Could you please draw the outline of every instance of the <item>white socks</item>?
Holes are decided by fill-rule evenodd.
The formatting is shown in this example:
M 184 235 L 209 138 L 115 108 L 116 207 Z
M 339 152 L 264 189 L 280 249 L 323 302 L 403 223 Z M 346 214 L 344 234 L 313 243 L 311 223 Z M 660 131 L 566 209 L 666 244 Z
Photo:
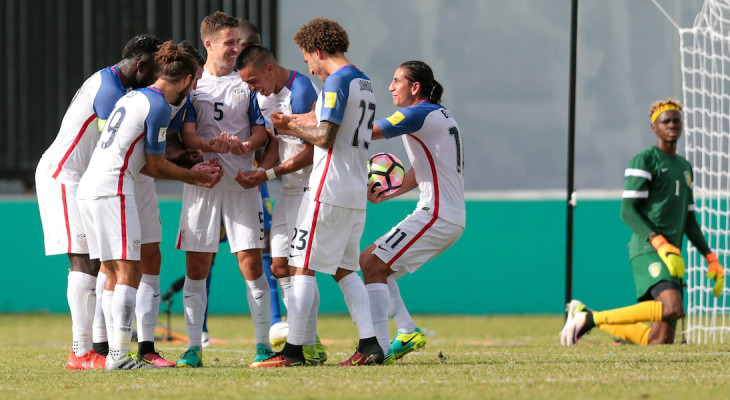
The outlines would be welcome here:
M 314 285 L 313 301 L 307 321 L 306 325 L 304 341 L 303 344 L 306 345 L 313 345 L 316 343 L 317 331 L 317 326 L 318 310 L 320 303 L 320 296 L 319 292 L 316 277 L 313 281 Z
M 160 275 L 154 275 L 142 274 L 141 281 L 137 292 L 136 303 L 136 314 L 138 338 L 138 342 L 154 342 L 154 334 L 158 318 L 160 302 Z
M 269 331 L 271 315 L 270 302 L 271 295 L 269 285 L 264 273 L 260 277 L 254 280 L 246 280 L 247 292 L 247 299 L 250 310 L 255 331 L 256 343 L 265 345 L 269 349 L 271 346 L 269 340 Z
M 114 327 L 109 344 L 109 354 L 113 359 L 117 360 L 123 357 L 129 352 L 132 335 L 132 326 L 134 315 L 137 292 L 137 289 L 130 286 L 117 284 L 113 292 L 112 307 L 112 312 L 114 323 Z
M 399 332 L 404 333 L 411 333 L 415 331 L 416 325 L 414 321 L 406 308 L 401 296 L 399 288 L 395 278 L 392 273 L 387 279 L 387 283 L 390 294 L 389 317 L 393 318 Z
M 307 334 L 308 320 L 314 304 L 315 294 L 317 290 L 316 278 L 314 276 L 302 275 L 296 275 L 291 277 L 291 287 L 289 293 L 289 301 L 288 316 L 289 330 L 287 342 L 293 345 L 304 345 Z
M 289 309 L 288 303 L 289 297 L 288 299 L 288 294 L 291 287 L 291 277 L 285 277 L 283 278 L 278 278 L 277 281 L 281 290 L 282 302 L 283 300 L 284 305 L 287 310 Z
M 385 355 L 390 347 L 390 342 L 388 326 L 388 316 L 389 292 L 387 284 L 379 283 L 366 284 L 368 294 L 372 321 L 376 336 L 379 343 L 383 349 Z
M 370 311 L 368 293 L 362 280 L 357 273 L 351 273 L 341 279 L 338 283 L 343 293 L 348 310 L 354 322 L 357 326 L 360 339 L 370 338 L 375 336 L 375 332 L 373 326 Z
M 104 290 L 102 296 L 102 306 L 104 318 L 106 335 L 107 335 L 107 341 L 111 341 L 111 337 L 113 336 L 113 323 L 112 304 L 114 291 Z
M 207 302 L 206 283 L 206 279 L 194 280 L 186 276 L 183 288 L 183 294 L 184 312 L 185 320 L 189 341 L 189 347 L 197 347 L 202 349 L 202 329 Z
M 96 277 L 79 271 L 70 271 L 68 276 L 67 293 L 67 297 L 72 319 L 72 334 L 73 338 L 72 349 L 77 356 L 84 355 L 92 349 L 92 329 L 96 300 L 95 288 L 96 284 Z
M 94 314 L 92 333 L 93 343 L 102 343 L 108 341 L 107 332 L 102 304 L 102 300 L 104 292 L 104 286 L 107 279 L 107 275 L 100 271 L 97 277 L 96 284 L 96 297 L 95 316 Z

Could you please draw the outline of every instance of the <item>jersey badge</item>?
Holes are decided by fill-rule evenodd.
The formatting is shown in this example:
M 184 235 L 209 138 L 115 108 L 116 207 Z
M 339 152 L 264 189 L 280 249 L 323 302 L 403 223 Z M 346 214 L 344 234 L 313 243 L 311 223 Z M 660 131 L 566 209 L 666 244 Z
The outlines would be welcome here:
M 394 126 L 403 120 L 406 117 L 399 111 L 394 112 L 391 116 L 386 118 L 390 123 Z
M 327 108 L 334 108 L 336 104 L 337 97 L 337 93 L 335 92 L 325 92 L 324 95 L 324 107 Z
M 158 134 L 158 142 L 162 142 L 166 140 L 166 133 L 167 129 L 165 126 L 164 128 L 160 128 Z
M 659 262 L 653 262 L 655 263 L 651 263 L 648 267 L 648 271 L 651 277 L 655 278 L 659 277 L 661 270 L 661 263 Z
M 239 87 L 235 88 L 231 88 L 233 89 L 231 90 L 234 101 L 238 103 L 246 99 L 247 95 L 247 90 L 244 88 Z
M 685 170 L 684 172 L 684 176 L 686 183 L 688 187 L 692 187 L 692 179 L 691 175 L 689 171 Z

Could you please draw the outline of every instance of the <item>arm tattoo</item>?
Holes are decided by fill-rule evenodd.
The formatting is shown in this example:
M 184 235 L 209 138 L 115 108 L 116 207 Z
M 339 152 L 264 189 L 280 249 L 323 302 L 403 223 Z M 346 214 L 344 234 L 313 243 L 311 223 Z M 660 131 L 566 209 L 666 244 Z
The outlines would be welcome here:
M 339 125 L 327 121 L 323 121 L 317 126 L 305 126 L 295 125 L 292 130 L 296 136 L 312 144 L 326 149 L 333 146 Z

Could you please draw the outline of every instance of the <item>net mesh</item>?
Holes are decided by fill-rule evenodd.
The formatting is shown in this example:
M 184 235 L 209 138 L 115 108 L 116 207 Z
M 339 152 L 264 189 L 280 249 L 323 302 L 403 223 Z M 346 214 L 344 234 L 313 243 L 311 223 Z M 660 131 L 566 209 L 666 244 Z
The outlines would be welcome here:
M 727 266 L 730 253 L 730 213 L 728 201 L 730 192 L 730 0 L 706 0 L 692 28 L 679 28 L 684 110 L 686 157 L 694 168 L 696 215 L 711 249 L 715 251 L 722 265 Z M 688 243 L 687 267 L 685 277 L 687 285 L 686 336 L 689 343 L 730 343 L 730 308 L 728 304 L 730 291 L 726 287 L 717 299 L 712 294 L 712 282 L 706 278 L 707 264 L 695 247 Z

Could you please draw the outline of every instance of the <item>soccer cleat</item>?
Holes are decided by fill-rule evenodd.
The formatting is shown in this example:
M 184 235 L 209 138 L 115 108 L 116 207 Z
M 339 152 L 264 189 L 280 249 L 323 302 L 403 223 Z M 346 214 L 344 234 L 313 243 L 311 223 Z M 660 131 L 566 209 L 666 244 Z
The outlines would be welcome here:
M 139 357 L 143 361 L 154 366 L 159 368 L 170 367 L 175 367 L 176 365 L 175 363 L 168 360 L 164 359 L 161 353 L 156 351 L 154 352 L 148 353 Z
M 315 347 L 317 351 L 320 361 L 323 364 L 327 361 L 328 357 L 327 353 L 326 348 L 322 343 L 319 337 L 320 336 L 316 336 Z
M 255 363 L 266 360 L 274 356 L 274 352 L 269 348 L 264 345 L 265 344 L 260 344 L 260 343 L 256 345 L 256 350 L 257 352 L 255 357 L 253 361 L 253 363 Z
M 573 331 L 572 333 L 573 320 L 578 313 L 583 312 L 592 312 L 592 310 L 585 306 L 585 304 L 578 300 L 573 299 L 567 304 L 565 309 L 566 313 L 566 322 L 563 328 L 560 333 L 561 345 L 565 346 L 569 346 L 573 344 L 578 340 L 573 340 Z
M 352 356 L 347 360 L 339 363 L 336 365 L 343 367 L 383 364 L 384 356 L 382 349 L 379 345 L 377 345 L 370 348 L 366 348 L 361 350 L 358 348 Z
M 269 368 L 288 367 L 301 366 L 305 365 L 305 360 L 287 357 L 281 353 L 277 353 L 267 359 L 254 362 L 248 366 L 255 369 L 260 368 Z
M 387 353 L 388 354 L 385 354 L 383 362 L 383 365 L 392 365 L 396 364 L 396 359 L 393 352 L 392 353 L 392 349 L 389 349 Z
M 129 352 L 123 357 L 118 360 L 114 360 L 112 356 L 107 356 L 106 361 L 106 370 L 128 370 L 141 369 L 158 368 L 153 365 L 139 359 L 136 354 Z
M 316 345 L 303 345 L 302 350 L 305 361 L 305 365 L 310 366 L 315 366 L 322 365 L 323 363 L 317 350 Z
M 105 368 L 106 357 L 96 353 L 93 349 L 81 356 L 76 356 L 72 349 L 70 355 L 67 362 L 67 369 L 72 370 L 80 370 L 101 369 Z
M 196 346 L 190 348 L 183 353 L 180 358 L 176 363 L 176 367 L 191 367 L 195 368 L 203 366 L 202 357 L 202 353 L 200 348 Z
M 210 337 L 208 332 L 203 332 L 202 335 L 202 347 L 205 348 L 209 347 L 210 345 Z
M 391 342 L 391 347 L 388 353 L 396 360 L 400 359 L 409 353 L 415 350 L 419 350 L 425 348 L 427 341 L 425 336 L 418 327 L 413 333 L 396 333 Z
M 576 344 L 579 339 L 591 330 L 594 326 L 592 318 L 592 313 L 589 311 L 578 311 L 573 317 L 568 320 L 561 334 L 561 343 L 565 346 L 570 346 Z

